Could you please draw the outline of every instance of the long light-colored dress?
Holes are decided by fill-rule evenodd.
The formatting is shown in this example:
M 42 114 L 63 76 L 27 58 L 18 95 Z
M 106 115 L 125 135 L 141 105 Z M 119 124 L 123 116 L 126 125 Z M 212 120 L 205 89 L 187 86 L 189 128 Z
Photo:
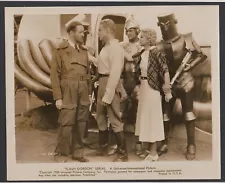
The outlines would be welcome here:
M 147 80 L 141 80 L 140 91 L 140 96 L 138 106 L 136 125 L 135 132 L 135 136 L 139 136 L 139 140 L 142 142 L 154 142 L 164 140 L 164 133 L 163 118 L 162 111 L 161 96 L 159 91 L 152 89 Z M 144 51 L 141 57 L 142 59 L 140 64 L 141 72 L 141 76 L 146 77 L 147 77 L 147 73 L 148 61 L 149 51 Z

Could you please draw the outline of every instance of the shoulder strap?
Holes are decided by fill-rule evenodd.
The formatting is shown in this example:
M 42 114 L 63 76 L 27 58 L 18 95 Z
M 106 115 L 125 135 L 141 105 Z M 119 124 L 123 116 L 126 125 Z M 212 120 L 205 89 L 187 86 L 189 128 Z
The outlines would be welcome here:
M 88 51 L 88 47 L 85 45 L 81 45 L 80 48 L 84 50 Z
M 56 44 L 56 48 L 59 50 L 60 49 L 64 49 L 68 47 L 69 45 L 69 44 L 68 40 L 64 39 L 61 39 L 61 38 L 57 40 Z

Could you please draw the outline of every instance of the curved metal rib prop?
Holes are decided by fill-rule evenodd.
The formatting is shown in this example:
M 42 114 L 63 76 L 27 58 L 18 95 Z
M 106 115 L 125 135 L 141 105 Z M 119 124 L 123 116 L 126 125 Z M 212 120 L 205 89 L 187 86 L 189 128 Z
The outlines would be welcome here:
M 43 40 L 39 43 L 39 48 L 45 60 L 49 67 L 49 68 L 51 67 L 51 63 L 54 59 L 54 47 L 51 42 L 50 40 L 45 39 Z
M 49 88 L 51 88 L 51 84 L 50 77 L 40 69 L 34 61 L 32 57 L 29 41 L 27 40 L 20 40 L 18 44 L 18 50 L 19 64 L 22 69 L 27 72 L 27 74 L 31 76 L 34 80 L 39 82 L 45 86 L 46 86 Z
M 50 75 L 50 68 L 46 62 L 46 61 L 43 57 L 43 56 L 40 51 L 37 44 L 31 41 L 29 41 L 29 44 L 32 57 L 34 61 L 41 70 L 48 75 Z
M 23 71 L 19 68 L 19 67 L 15 62 L 15 66 L 14 70 L 16 79 L 25 87 L 27 88 L 42 100 L 49 102 L 51 102 L 53 101 L 52 96 L 52 90 L 44 86 L 33 79 Z

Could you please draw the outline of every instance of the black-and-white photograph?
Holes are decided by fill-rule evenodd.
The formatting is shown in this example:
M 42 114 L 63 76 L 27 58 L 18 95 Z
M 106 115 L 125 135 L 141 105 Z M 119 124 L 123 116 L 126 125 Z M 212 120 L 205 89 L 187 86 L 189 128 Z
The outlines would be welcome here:
M 14 33 L 12 37 L 14 41 L 14 56 L 12 55 L 13 47 L 6 54 L 6 58 L 14 58 L 10 64 L 14 69 L 11 89 L 14 95 L 13 108 L 13 120 L 9 122 L 8 140 L 14 136 L 14 141 L 9 143 L 15 157 L 15 164 L 19 165 L 36 164 L 41 172 L 44 167 L 40 163 L 51 164 L 52 169 L 57 166 L 85 166 L 94 163 L 112 165 L 117 162 L 134 164 L 154 166 L 158 164 L 175 163 L 188 163 L 188 167 L 201 162 L 215 163 L 219 163 L 215 157 L 219 156 L 219 112 L 216 105 L 219 88 L 218 25 L 218 6 L 150 6 L 140 7 L 81 7 L 55 8 L 17 8 L 8 9 L 12 16 L 9 20 L 14 22 Z M 160 178 L 175 178 L 175 173 L 169 177 L 165 176 Z M 182 172 L 177 171 L 176 176 L 181 177 Z M 185 170 L 183 176 L 192 175 L 189 173 Z M 142 180 L 142 174 L 135 175 Z M 193 177 L 197 176 L 192 168 Z M 205 174 L 213 170 L 206 169 Z M 127 178 L 125 173 L 120 175 Z M 106 169 L 103 175 L 107 176 Z M 146 177 L 151 178 L 150 173 Z

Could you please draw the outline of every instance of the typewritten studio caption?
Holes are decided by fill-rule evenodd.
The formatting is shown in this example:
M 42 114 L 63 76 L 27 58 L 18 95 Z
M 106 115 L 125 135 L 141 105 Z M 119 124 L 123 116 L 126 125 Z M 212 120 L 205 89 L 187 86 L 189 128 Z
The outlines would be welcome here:
M 140 167 L 82 167 L 66 168 L 62 169 L 64 170 L 56 171 L 48 171 L 40 170 L 39 173 L 39 177 L 76 177 L 89 176 L 94 177 L 92 176 L 97 176 L 105 174 L 109 175 L 118 174 L 122 174 L 126 175 L 128 173 L 136 173 L 140 175 L 141 174 L 149 173 L 154 174 L 158 176 L 177 176 L 182 175 L 182 170 L 180 169 L 162 169 L 149 166 L 142 166 Z

